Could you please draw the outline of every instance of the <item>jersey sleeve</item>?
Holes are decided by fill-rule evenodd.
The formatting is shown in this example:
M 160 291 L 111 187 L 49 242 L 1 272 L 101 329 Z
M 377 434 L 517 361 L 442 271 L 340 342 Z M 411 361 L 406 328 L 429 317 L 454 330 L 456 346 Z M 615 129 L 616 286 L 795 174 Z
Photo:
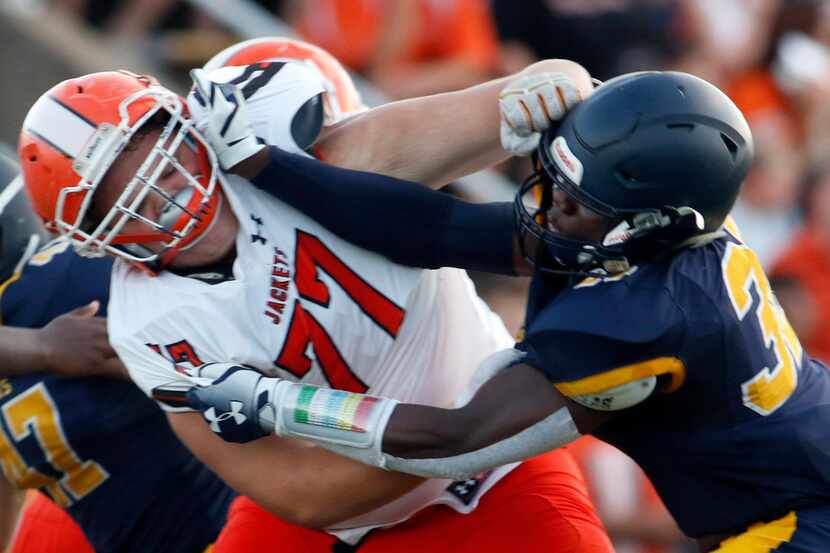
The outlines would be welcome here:
M 658 377 L 665 375 L 669 380 L 667 391 L 673 391 L 680 387 L 685 377 L 685 365 L 677 354 L 685 329 L 685 319 L 668 292 L 664 289 L 635 282 L 593 280 L 589 279 L 565 292 L 530 322 L 520 348 L 528 352 L 525 362 L 540 369 L 562 394 L 588 406 L 606 410 L 616 410 L 615 403 L 626 406 L 632 402 L 631 393 L 639 398 L 644 389 L 648 392 L 637 403 L 650 394 Z
M 316 140 L 323 125 L 323 104 L 321 96 L 325 90 L 323 81 L 318 73 L 301 62 L 279 62 L 275 61 L 243 66 L 230 66 L 217 69 L 209 73 L 209 78 L 215 82 L 230 82 L 240 87 L 245 98 L 249 116 L 256 136 L 264 142 L 293 153 L 303 153 Z M 192 90 L 187 99 L 188 107 L 193 118 L 198 122 L 204 118 L 205 110 L 195 98 Z
M 183 393 L 194 383 L 182 367 L 178 367 L 173 361 L 167 358 L 157 344 L 143 342 L 138 336 L 122 336 L 115 339 L 111 339 L 112 345 L 121 360 L 127 368 L 131 379 L 147 396 L 152 398 L 155 389 L 177 390 Z M 194 410 L 187 407 L 182 407 L 171 402 L 157 401 L 158 405 L 165 411 L 172 412 L 186 412 Z
M 154 399 L 154 389 L 164 388 L 169 395 L 176 392 L 182 395 L 190 387 L 201 382 L 193 379 L 196 369 L 208 361 L 225 361 L 220 350 L 215 346 L 220 329 L 208 323 L 213 319 L 192 293 L 194 282 L 165 273 L 150 278 L 119 259 L 112 270 L 111 294 L 107 324 L 110 343 L 126 367 L 132 380 L 149 397 Z M 181 406 L 181 402 L 156 401 L 164 411 L 179 412 L 193 410 Z M 181 281 L 185 286 L 176 287 L 176 281 Z M 146 300 L 155 297 L 155 302 Z

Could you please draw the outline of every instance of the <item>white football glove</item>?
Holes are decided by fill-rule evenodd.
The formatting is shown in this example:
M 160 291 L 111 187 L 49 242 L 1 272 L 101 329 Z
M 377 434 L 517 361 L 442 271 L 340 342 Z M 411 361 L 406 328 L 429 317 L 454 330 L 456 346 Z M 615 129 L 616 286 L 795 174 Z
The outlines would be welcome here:
M 229 170 L 239 163 L 252 156 L 266 146 L 257 142 L 247 111 L 245 100 L 240 89 L 232 84 L 211 81 L 203 69 L 193 69 L 190 73 L 195 88 L 188 100 L 194 100 L 205 109 L 203 119 L 197 122 L 197 129 L 201 131 L 214 150 L 221 166 L 225 170 Z
M 552 122 L 560 120 L 564 114 L 582 99 L 579 90 L 567 75 L 555 71 L 521 76 L 509 82 L 499 95 L 499 103 L 501 119 L 500 128 L 501 143 L 504 150 L 514 155 L 524 156 L 530 154 L 536 147 L 543 131 L 549 128 Z

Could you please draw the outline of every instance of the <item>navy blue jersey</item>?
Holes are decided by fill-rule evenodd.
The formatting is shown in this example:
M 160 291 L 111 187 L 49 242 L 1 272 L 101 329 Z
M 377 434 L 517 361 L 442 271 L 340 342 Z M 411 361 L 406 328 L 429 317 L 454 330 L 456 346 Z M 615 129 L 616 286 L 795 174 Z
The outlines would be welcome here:
M 172 432 L 162 411 L 131 382 L 102 378 L 69 379 L 43 373 L 0 380 L 0 463 L 7 478 L 19 487 L 41 489 L 75 518 L 97 552 L 201 552 L 214 540 L 226 520 L 227 508 L 234 494 L 218 477 L 193 457 Z M 65 242 L 54 242 L 32 258 L 18 279 L 12 278 L 0 298 L 3 325 L 39 328 L 57 316 L 96 299 L 107 302 L 111 264 L 110 259 L 83 259 L 74 254 Z
M 644 469 L 683 531 L 692 537 L 740 530 L 755 522 L 775 519 L 794 509 L 830 504 L 830 375 L 827 368 L 805 354 L 773 294 L 754 253 L 738 240 L 736 232 L 701 247 L 684 250 L 670 259 L 648 263 L 609 279 L 590 278 L 574 283 L 554 282 L 550 276 L 537 275 L 532 284 L 524 339 L 519 347 L 528 351 L 527 363 L 540 369 L 567 396 L 588 395 L 655 374 L 664 385 L 662 392 L 633 407 L 621 411 L 594 434 L 630 455 Z

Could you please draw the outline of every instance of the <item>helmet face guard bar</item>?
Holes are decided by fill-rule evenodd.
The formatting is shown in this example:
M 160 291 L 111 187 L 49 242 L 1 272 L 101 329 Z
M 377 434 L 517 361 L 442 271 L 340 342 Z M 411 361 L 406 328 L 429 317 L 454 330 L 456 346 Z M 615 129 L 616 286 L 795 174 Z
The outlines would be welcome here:
M 196 225 L 202 222 L 202 213 L 213 197 L 216 187 L 218 160 L 202 135 L 184 115 L 184 104 L 177 95 L 161 87 L 152 86 L 128 96 L 119 106 L 119 126 L 101 124 L 72 166 L 82 178 L 76 186 L 63 188 L 58 198 L 55 219 L 59 233 L 72 237 L 75 248 L 81 255 L 96 257 L 110 253 L 138 263 L 153 263 L 170 251 L 181 249 Z M 160 112 L 168 117 L 156 142 L 112 207 L 99 223 L 90 223 L 90 212 L 94 194 L 108 171 L 141 127 Z M 156 184 L 164 173 L 173 170 L 184 176 L 189 187 L 172 196 Z M 200 174 L 194 175 L 179 163 L 175 154 L 181 146 L 204 152 L 200 157 Z M 157 221 L 149 220 L 138 212 L 149 194 L 159 194 L 165 201 Z M 82 194 L 81 207 L 74 221 L 65 221 L 63 215 L 64 207 L 72 194 Z M 149 99 L 155 102 L 134 124 L 130 124 L 130 107 L 139 101 L 145 102 Z M 147 226 L 147 233 L 128 235 L 119 234 L 129 220 L 137 220 Z M 162 243 L 163 247 L 155 253 L 141 244 L 150 242 Z
M 696 211 L 687 207 L 676 208 L 668 206 L 662 208 L 638 211 L 630 210 L 616 210 L 607 206 L 599 213 L 614 221 L 620 221 L 606 236 L 602 243 L 567 237 L 548 228 L 546 222 L 546 212 L 551 207 L 553 187 L 562 189 L 578 203 L 593 210 L 594 202 L 585 201 L 586 195 L 574 190 L 575 186 L 562 174 L 561 178 L 572 188 L 561 187 L 559 178 L 552 179 L 549 173 L 537 164 L 537 168 L 522 184 L 514 199 L 514 217 L 522 255 L 538 270 L 545 273 L 590 276 L 604 276 L 626 271 L 637 262 L 671 250 L 681 242 L 703 231 L 703 217 Z M 531 207 L 524 201 L 529 193 L 537 199 L 538 205 Z M 536 244 L 536 252 L 527 252 L 527 244 Z
M 609 272 L 603 267 L 603 262 L 626 264 L 625 258 L 620 256 L 620 252 L 609 249 L 595 243 L 566 237 L 546 227 L 546 212 L 550 206 L 550 193 L 543 190 L 541 196 L 544 203 L 533 208 L 529 208 L 524 199 L 529 193 L 540 196 L 533 188 L 540 187 L 551 189 L 550 183 L 539 173 L 534 173 L 528 177 L 517 192 L 514 202 L 514 217 L 522 256 L 538 270 L 545 273 L 589 276 Z M 529 244 L 535 244 L 535 252 L 526 251 Z M 611 272 L 620 272 L 628 269 L 627 265 L 620 270 Z

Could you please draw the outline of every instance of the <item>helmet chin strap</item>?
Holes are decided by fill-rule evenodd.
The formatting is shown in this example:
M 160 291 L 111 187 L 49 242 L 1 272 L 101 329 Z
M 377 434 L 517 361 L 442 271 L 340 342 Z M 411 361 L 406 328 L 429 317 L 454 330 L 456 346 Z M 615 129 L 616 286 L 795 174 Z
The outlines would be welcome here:
M 691 248 L 695 248 L 703 246 L 713 241 L 726 235 L 726 231 L 721 228 L 717 230 L 706 233 L 693 236 L 681 242 L 675 246 L 675 249 Z
M 602 243 L 603 248 L 613 248 L 618 245 L 621 251 L 619 257 L 599 261 L 600 265 L 608 272 L 624 272 L 644 258 L 651 258 L 695 244 L 701 245 L 718 237 L 717 233 L 700 234 L 704 228 L 704 217 L 691 207 L 682 206 L 677 208 L 665 207 L 659 210 L 637 213 L 623 220 L 608 233 Z M 702 242 L 700 237 L 707 237 Z
M 582 244 L 581 249 L 575 256 L 576 261 L 584 268 L 567 271 L 571 273 L 592 276 L 603 273 L 611 275 L 627 271 L 643 259 L 653 259 L 663 254 L 694 245 L 701 245 L 715 239 L 721 235 L 717 232 L 700 234 L 704 227 L 704 220 L 701 214 L 692 208 L 686 207 L 675 208 L 666 207 L 659 210 L 640 212 L 627 217 L 614 226 L 606 235 L 601 244 L 594 245 L 587 243 Z

